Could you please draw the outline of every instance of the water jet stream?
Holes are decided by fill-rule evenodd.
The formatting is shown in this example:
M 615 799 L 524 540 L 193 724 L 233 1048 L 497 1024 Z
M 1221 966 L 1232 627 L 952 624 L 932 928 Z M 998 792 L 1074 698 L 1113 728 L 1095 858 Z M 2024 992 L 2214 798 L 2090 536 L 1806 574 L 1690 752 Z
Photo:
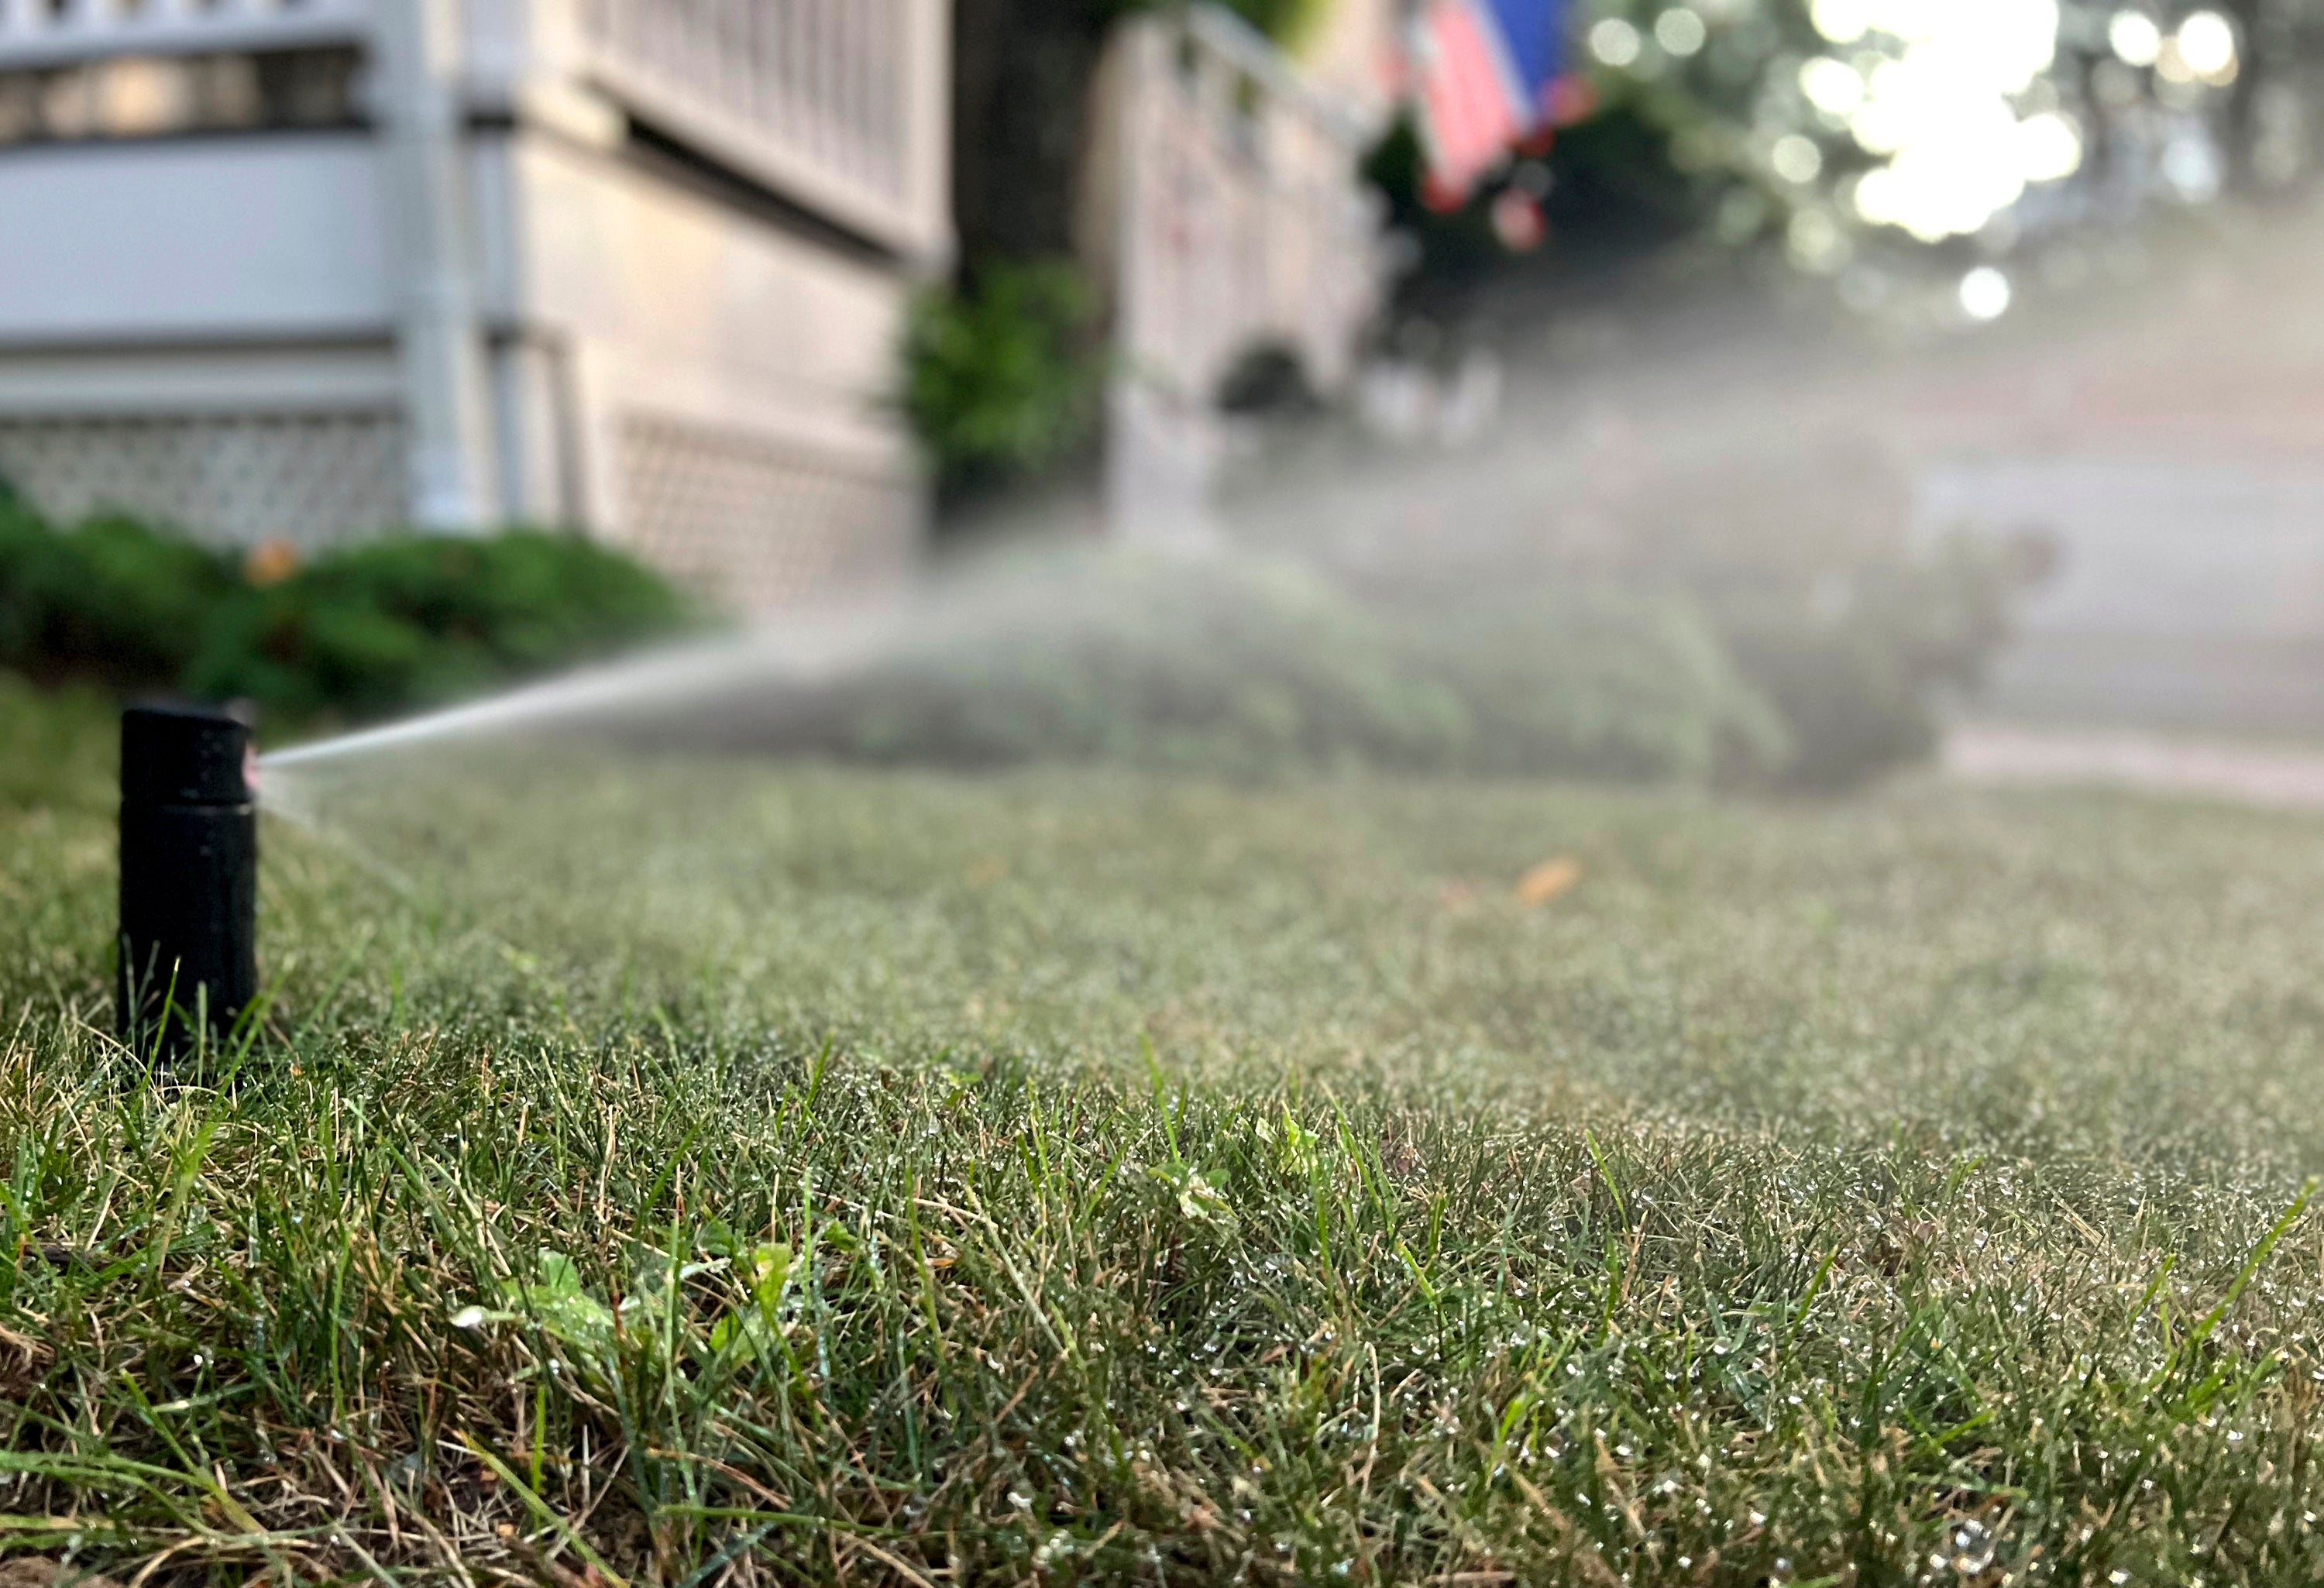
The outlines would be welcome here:
M 576 725 L 613 725 L 755 683 L 807 684 L 873 659 L 904 630 L 903 614 L 892 607 L 790 617 L 746 631 L 587 669 L 467 704 L 268 753 L 258 761 L 261 772 L 288 771 L 440 743 Z

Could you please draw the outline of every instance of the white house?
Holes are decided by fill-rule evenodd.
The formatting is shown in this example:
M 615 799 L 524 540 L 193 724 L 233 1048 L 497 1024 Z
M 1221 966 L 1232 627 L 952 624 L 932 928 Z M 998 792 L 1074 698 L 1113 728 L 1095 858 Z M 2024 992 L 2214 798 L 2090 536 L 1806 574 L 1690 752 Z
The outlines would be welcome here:
M 907 433 L 890 397 L 900 317 L 915 282 L 948 259 L 948 8 L 943 0 L 0 0 L 0 475 L 57 515 L 118 505 L 230 541 L 319 543 L 403 522 L 454 531 L 515 521 L 585 526 L 747 606 L 892 570 L 910 543 L 922 494 Z

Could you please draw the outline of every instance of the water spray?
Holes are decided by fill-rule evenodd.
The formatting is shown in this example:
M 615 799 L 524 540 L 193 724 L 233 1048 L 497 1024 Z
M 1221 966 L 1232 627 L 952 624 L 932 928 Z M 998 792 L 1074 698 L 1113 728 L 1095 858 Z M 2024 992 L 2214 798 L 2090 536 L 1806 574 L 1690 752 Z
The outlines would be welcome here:
M 328 764 L 462 742 L 504 741 L 516 734 L 566 729 L 649 730 L 667 726 L 673 712 L 717 713 L 784 688 L 798 688 L 840 676 L 890 652 L 903 636 L 924 630 L 932 618 L 922 607 L 897 605 L 835 608 L 592 667 L 486 698 L 268 753 L 257 763 L 266 775 L 269 809 L 298 819 L 301 814 L 297 775 Z
M 205 1031 L 214 1035 L 230 1028 L 256 993 L 257 821 L 251 773 L 249 727 L 227 714 L 198 707 L 143 706 L 126 710 L 122 720 L 121 757 L 118 1025 L 120 1038 L 135 1051 L 171 1060 L 193 1049 Z

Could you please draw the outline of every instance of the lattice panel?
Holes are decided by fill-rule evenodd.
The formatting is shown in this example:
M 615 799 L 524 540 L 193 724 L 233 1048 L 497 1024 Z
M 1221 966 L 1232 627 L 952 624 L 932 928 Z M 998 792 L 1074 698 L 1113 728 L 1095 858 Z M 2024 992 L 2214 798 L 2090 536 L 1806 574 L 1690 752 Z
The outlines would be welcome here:
M 907 559 L 915 519 L 912 495 L 905 482 L 759 436 L 659 420 L 631 420 L 620 429 L 624 538 L 641 557 L 728 606 L 761 610 L 894 580 Z
M 51 517 L 68 521 L 109 508 L 178 526 L 207 539 L 244 544 L 279 540 L 310 547 L 379 531 L 404 520 L 401 422 L 393 413 L 0 417 L 0 475 Z

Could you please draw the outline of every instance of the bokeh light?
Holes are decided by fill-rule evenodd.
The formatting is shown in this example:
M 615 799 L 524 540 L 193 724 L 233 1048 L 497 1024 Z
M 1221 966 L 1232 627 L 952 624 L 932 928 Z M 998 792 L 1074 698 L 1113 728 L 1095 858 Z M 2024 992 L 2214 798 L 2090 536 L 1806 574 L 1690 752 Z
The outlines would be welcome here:
M 2070 119 L 2059 112 L 2042 112 L 2020 123 L 2017 134 L 2023 174 L 2029 182 L 2056 181 L 2071 175 L 2081 164 L 2083 151 L 2081 134 Z
M 1959 286 L 1959 298 L 1962 309 L 1971 319 L 1982 322 L 1997 319 L 2008 311 L 2014 298 L 2013 287 L 2007 274 L 1990 265 L 1978 267 L 1965 273 Z
M 2082 137 L 2071 120 L 2046 109 L 2021 121 L 2015 103 L 2055 60 L 2060 17 L 2056 0 L 1814 0 L 1810 15 L 1819 32 L 1833 46 L 1861 46 L 1857 61 L 1819 55 L 1799 68 L 1800 91 L 1819 111 L 1843 120 L 1860 148 L 1886 162 L 1866 174 L 1854 191 L 1855 208 L 1867 222 L 1894 226 L 1927 243 L 1979 231 L 2020 198 L 2029 183 L 2060 180 L 2080 168 Z
M 2207 82 L 2222 87 L 2236 76 L 2237 54 L 2233 28 L 2225 17 L 2212 11 L 2198 11 L 2186 17 L 2175 34 L 2179 55 L 2192 74 Z
M 1821 173 L 1823 163 L 1822 152 L 1811 139 L 1797 134 L 1792 134 L 1776 140 L 1770 153 L 1770 163 L 1778 177 L 1788 182 L 1802 184 L 1812 182 Z
M 1643 41 L 1637 28 L 1626 20 L 1617 17 L 1601 20 L 1591 28 L 1588 37 L 1591 52 L 1602 63 L 1618 69 L 1637 63 L 1642 51 Z
M 2121 60 L 2133 67 L 2144 68 L 2154 65 L 2161 51 L 2163 38 L 2157 24 L 2144 13 L 2126 10 L 2116 14 L 2109 23 L 2107 35 L 2109 47 Z
M 1798 78 L 1803 93 L 1816 108 L 1840 118 L 1849 115 L 1862 105 L 1866 93 L 1864 79 L 1852 66 L 1831 57 L 1818 55 L 1803 63 Z
M 1663 12 L 1654 24 L 1655 38 L 1664 50 L 1674 57 L 1685 58 L 1698 53 L 1707 42 L 1708 30 L 1702 17 L 1692 8 L 1681 6 Z

